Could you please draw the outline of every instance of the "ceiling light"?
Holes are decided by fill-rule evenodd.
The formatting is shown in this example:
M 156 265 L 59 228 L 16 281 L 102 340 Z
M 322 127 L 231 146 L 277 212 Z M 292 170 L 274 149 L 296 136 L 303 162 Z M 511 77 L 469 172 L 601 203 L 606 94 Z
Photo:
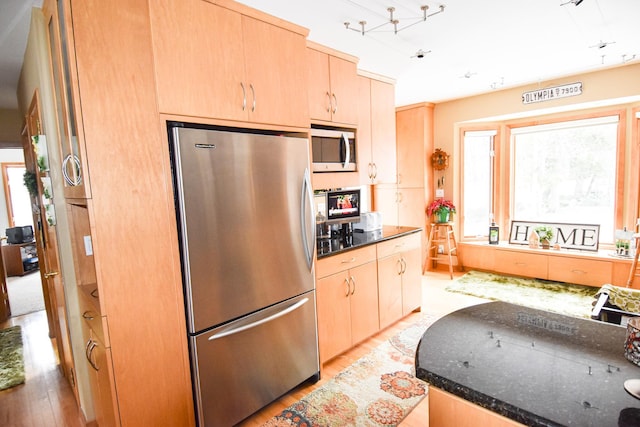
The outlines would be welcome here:
M 560 5 L 563 6 L 567 4 L 574 4 L 576 6 L 580 5 L 583 1 L 584 0 L 572 0 L 565 2 Z
M 392 25 L 394 34 L 395 34 L 418 23 L 426 21 L 427 18 L 443 12 L 446 6 L 441 4 L 436 12 L 429 14 L 427 12 L 430 6 L 426 5 L 421 5 L 420 9 L 422 13 L 420 17 L 406 18 L 412 22 L 399 28 L 400 21 L 394 17 L 395 7 L 388 7 L 387 11 L 389 14 L 389 18 L 387 21 L 368 29 L 366 27 L 367 21 L 362 20 L 358 22 L 360 28 L 352 28 L 350 22 L 343 22 L 346 29 L 360 32 L 363 36 L 369 32 L 379 30 L 388 25 Z

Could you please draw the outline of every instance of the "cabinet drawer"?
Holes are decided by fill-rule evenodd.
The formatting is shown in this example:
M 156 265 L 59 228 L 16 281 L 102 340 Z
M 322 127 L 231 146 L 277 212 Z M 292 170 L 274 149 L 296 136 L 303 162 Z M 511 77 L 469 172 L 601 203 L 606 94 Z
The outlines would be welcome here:
M 376 249 L 375 245 L 370 245 L 365 247 L 334 255 L 317 260 L 316 271 L 317 278 L 321 278 L 358 266 L 376 259 Z
M 549 280 L 593 286 L 601 286 L 607 283 L 612 283 L 613 266 L 611 261 L 601 261 L 590 259 L 584 259 L 564 257 L 549 257 L 548 264 L 548 276 Z
M 521 252 L 497 250 L 495 260 L 495 269 L 500 272 L 520 276 L 547 279 L 548 264 L 546 255 L 534 254 Z
M 106 319 L 101 314 L 99 307 L 99 302 L 96 298 L 94 302 L 92 296 L 86 292 L 86 287 L 79 287 L 78 291 L 80 315 L 86 323 L 95 336 L 107 347 L 111 346 L 108 339 L 108 334 L 105 334 L 105 329 L 103 323 Z
M 421 247 L 421 233 L 414 233 L 407 236 L 396 238 L 377 244 L 377 255 L 378 259 L 402 252 Z

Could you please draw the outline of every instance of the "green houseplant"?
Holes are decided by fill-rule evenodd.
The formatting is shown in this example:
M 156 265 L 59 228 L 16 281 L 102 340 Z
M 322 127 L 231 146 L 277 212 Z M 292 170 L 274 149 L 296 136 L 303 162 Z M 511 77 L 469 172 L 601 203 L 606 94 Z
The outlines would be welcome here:
M 435 222 L 441 223 L 445 223 L 449 221 L 452 214 L 456 212 L 455 205 L 451 201 L 440 198 L 435 200 L 428 205 L 427 210 L 427 215 L 435 217 Z
M 552 227 L 547 225 L 539 225 L 534 230 L 538 235 L 540 239 L 540 243 L 543 248 L 549 248 L 552 239 L 554 235 L 554 231 Z

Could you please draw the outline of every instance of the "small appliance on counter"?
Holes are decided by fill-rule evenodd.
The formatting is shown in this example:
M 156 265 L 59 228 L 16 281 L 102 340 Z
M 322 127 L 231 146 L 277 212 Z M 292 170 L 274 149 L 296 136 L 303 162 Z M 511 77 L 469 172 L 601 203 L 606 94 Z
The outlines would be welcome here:
M 353 230 L 357 232 L 367 232 L 374 231 L 382 229 L 382 216 L 380 212 L 368 212 L 366 213 L 361 213 L 359 222 L 353 224 Z

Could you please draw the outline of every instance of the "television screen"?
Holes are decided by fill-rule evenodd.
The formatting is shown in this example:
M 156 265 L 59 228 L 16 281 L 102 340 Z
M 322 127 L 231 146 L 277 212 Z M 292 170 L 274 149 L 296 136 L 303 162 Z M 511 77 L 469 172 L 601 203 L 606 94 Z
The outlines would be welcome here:
M 8 228 L 6 229 L 7 243 L 10 244 L 18 244 L 30 242 L 34 241 L 34 234 L 32 226 L 28 225 L 29 226 L 21 226 Z
M 360 216 L 360 192 L 359 188 L 354 190 L 347 190 L 331 191 L 327 192 L 327 222 L 349 222 L 358 221 Z

